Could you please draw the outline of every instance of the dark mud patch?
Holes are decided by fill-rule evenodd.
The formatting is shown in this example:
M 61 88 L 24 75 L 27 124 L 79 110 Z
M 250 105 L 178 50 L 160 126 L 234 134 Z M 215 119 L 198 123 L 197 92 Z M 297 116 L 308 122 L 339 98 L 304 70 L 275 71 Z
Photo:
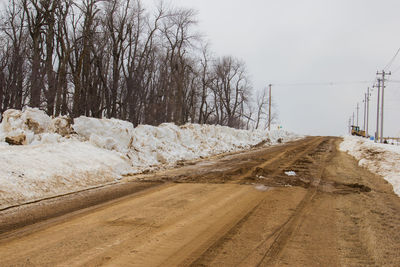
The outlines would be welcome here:
M 345 184 L 347 183 L 340 184 L 336 183 L 336 186 L 343 187 L 345 187 L 353 189 L 360 192 L 371 192 L 371 188 L 367 186 L 362 184 L 355 183 Z
M 370 187 L 362 184 L 356 183 L 343 183 L 327 181 L 325 181 L 320 185 L 319 189 L 324 192 L 329 193 L 337 194 L 341 195 L 352 194 L 357 193 L 355 194 L 366 193 L 373 191 Z

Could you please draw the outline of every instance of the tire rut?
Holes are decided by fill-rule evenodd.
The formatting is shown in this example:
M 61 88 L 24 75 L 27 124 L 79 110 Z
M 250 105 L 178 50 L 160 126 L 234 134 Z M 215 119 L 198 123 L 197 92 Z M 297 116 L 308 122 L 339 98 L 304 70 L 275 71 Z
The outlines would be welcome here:
M 310 203 L 318 192 L 317 189 L 322 178 L 327 162 L 333 157 L 336 152 L 336 148 L 333 144 L 333 140 L 329 140 L 329 151 L 332 151 L 334 153 L 326 153 L 327 150 L 321 149 L 321 144 L 326 144 L 327 140 L 323 140 L 317 144 L 316 154 L 321 153 L 325 153 L 321 158 L 321 164 L 318 176 L 314 180 L 313 186 L 309 188 L 307 193 L 303 199 L 299 204 L 293 214 L 289 219 L 283 226 L 275 235 L 274 240 L 272 244 L 266 252 L 260 261 L 256 266 L 269 265 L 274 265 L 280 254 L 283 249 L 300 222 L 300 220 L 305 213 Z M 292 163 L 309 152 L 310 150 L 315 149 L 314 147 L 308 150 L 301 154 L 288 164 Z
M 265 251 L 262 257 L 256 266 L 267 265 L 273 265 L 279 256 L 280 252 L 284 249 L 292 234 L 296 229 L 302 217 L 307 211 L 309 204 L 320 190 L 319 186 L 326 165 L 336 152 L 333 139 L 320 137 L 312 140 L 304 144 L 285 151 L 266 161 L 252 168 L 248 171 L 237 178 L 236 182 L 246 184 L 257 182 L 270 186 L 281 186 L 283 185 L 272 184 L 262 179 L 256 179 L 254 178 L 260 170 L 270 169 L 274 168 L 274 170 L 269 172 L 268 177 L 273 177 L 277 179 L 282 179 L 282 173 L 294 165 L 299 162 L 318 168 L 318 171 L 313 178 L 309 178 L 310 182 L 302 184 L 302 187 L 307 188 L 307 192 L 288 219 L 279 226 L 255 247 L 254 251 L 241 260 L 239 265 L 246 264 L 251 257 L 257 257 L 254 252 L 261 249 Z M 192 266 L 203 266 L 212 260 L 212 253 L 222 247 L 224 242 L 230 239 L 241 226 L 258 207 L 258 206 L 248 214 L 224 236 L 223 236 L 211 247 L 192 264 Z M 304 160 L 312 157 L 312 160 Z M 262 249 L 263 245 L 268 247 Z

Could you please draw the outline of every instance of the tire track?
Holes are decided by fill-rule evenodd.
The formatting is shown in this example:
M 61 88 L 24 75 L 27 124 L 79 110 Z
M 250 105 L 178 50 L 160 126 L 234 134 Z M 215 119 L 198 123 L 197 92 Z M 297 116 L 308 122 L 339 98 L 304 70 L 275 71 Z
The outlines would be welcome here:
M 301 218 L 306 214 L 309 207 L 309 205 L 317 193 L 318 186 L 320 182 L 323 177 L 324 171 L 327 164 L 333 157 L 336 153 L 336 148 L 333 144 L 333 140 L 329 141 L 330 150 L 334 153 L 326 153 L 323 158 L 318 177 L 314 181 L 313 186 L 309 188 L 307 194 L 299 204 L 293 214 L 285 224 L 278 230 L 274 236 L 274 240 L 269 248 L 265 253 L 260 261 L 256 266 L 262 266 L 266 265 L 271 266 L 275 265 L 275 264 L 278 259 L 280 254 L 289 240 L 291 236 L 301 222 Z M 322 142 L 317 145 L 317 149 L 320 144 L 323 143 Z
M 242 181 L 250 177 L 254 176 L 255 172 L 259 168 L 263 169 L 269 166 L 278 165 L 278 167 L 274 167 L 275 171 L 270 176 L 274 176 L 278 174 L 291 165 L 300 158 L 309 153 L 317 147 L 323 142 L 324 142 L 326 138 L 320 137 L 315 140 L 313 139 L 300 147 L 296 146 L 290 149 L 286 150 L 272 158 L 252 168 L 244 174 L 238 177 L 239 180 Z M 289 160 L 285 159 L 294 154 L 295 156 Z M 283 159 L 284 163 L 279 164 Z
M 250 177 L 254 176 L 254 172 L 259 168 L 265 168 L 269 166 L 273 166 L 275 171 L 269 176 L 279 176 L 284 170 L 288 168 L 301 158 L 310 155 L 317 153 L 322 153 L 324 154 L 318 175 L 314 179 L 312 186 L 308 190 L 305 196 L 299 203 L 290 217 L 278 227 L 253 249 L 253 252 L 249 254 L 237 264 L 246 266 L 250 258 L 258 257 L 257 254 L 260 249 L 265 251 L 257 266 L 273 264 L 282 250 L 299 223 L 303 214 L 305 214 L 309 204 L 317 193 L 317 188 L 323 174 L 326 163 L 335 153 L 331 154 L 327 153 L 328 150 L 332 150 L 332 145 L 333 141 L 323 137 L 318 137 L 300 145 L 284 151 L 264 162 L 252 168 L 244 174 L 238 177 L 238 180 L 233 181 L 243 183 Z M 233 227 L 225 235 L 220 237 L 213 245 L 191 264 L 191 266 L 202 266 L 207 265 L 211 262 L 213 258 L 212 254 L 222 246 L 226 240 L 229 240 L 248 219 L 267 199 L 266 198 L 245 216 Z M 329 149 L 321 148 L 328 142 Z M 266 251 L 267 243 L 272 243 Z M 290 160 L 286 159 L 290 156 Z

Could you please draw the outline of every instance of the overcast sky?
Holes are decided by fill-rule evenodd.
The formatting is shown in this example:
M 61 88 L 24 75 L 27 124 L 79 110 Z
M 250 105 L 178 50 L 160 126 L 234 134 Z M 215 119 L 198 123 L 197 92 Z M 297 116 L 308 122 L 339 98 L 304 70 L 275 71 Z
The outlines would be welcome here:
M 276 104 L 280 123 L 284 128 L 304 134 L 323 135 L 345 135 L 349 118 L 355 110 L 357 102 L 361 102 L 368 86 L 372 86 L 376 71 L 385 67 L 400 46 L 400 0 L 394 0 L 257 0 L 170 0 L 173 5 L 193 8 L 198 10 L 199 29 L 210 42 L 212 50 L 219 56 L 232 55 L 245 61 L 255 89 L 265 88 L 269 83 L 273 83 L 273 97 Z M 389 82 L 385 96 L 385 135 L 400 135 L 400 83 Z M 370 133 L 376 127 L 376 92 L 374 90 L 371 105 Z M 317 82 L 359 82 L 354 84 L 312 85 L 288 86 L 284 84 L 311 83 Z M 400 67 L 400 54 L 389 70 L 393 71 Z M 400 70 L 390 78 L 400 81 Z M 362 110 L 360 109 L 360 124 L 362 124 Z

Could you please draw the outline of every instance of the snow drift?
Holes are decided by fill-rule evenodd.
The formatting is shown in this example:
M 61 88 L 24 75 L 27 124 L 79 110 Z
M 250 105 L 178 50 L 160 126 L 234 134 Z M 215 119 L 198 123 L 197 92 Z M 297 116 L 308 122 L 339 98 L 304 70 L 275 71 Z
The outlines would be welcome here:
M 194 159 L 231 151 L 235 151 L 249 148 L 263 141 L 269 144 L 274 144 L 281 140 L 286 141 L 292 140 L 299 137 L 282 130 L 268 131 L 255 131 L 239 130 L 221 126 L 189 124 L 179 126 L 169 123 L 165 123 L 158 126 L 141 125 L 135 128 L 131 123 L 115 119 L 99 119 L 84 117 L 75 118 L 73 125 L 69 118 L 65 117 L 50 118 L 42 110 L 27 108 L 23 111 L 15 110 L 8 110 L 3 113 L 3 119 L 0 125 L 0 209 L 8 206 L 85 189 L 117 181 L 123 175 L 138 173 L 143 171 L 174 166 L 177 161 Z M 17 143 L 22 145 L 9 145 L 9 143 Z
M 346 136 L 340 146 L 340 150 L 346 152 L 359 160 L 359 165 L 366 168 L 376 174 L 380 175 L 392 185 L 395 193 L 400 196 L 400 147 L 391 145 L 374 143 L 373 141 L 358 137 Z

